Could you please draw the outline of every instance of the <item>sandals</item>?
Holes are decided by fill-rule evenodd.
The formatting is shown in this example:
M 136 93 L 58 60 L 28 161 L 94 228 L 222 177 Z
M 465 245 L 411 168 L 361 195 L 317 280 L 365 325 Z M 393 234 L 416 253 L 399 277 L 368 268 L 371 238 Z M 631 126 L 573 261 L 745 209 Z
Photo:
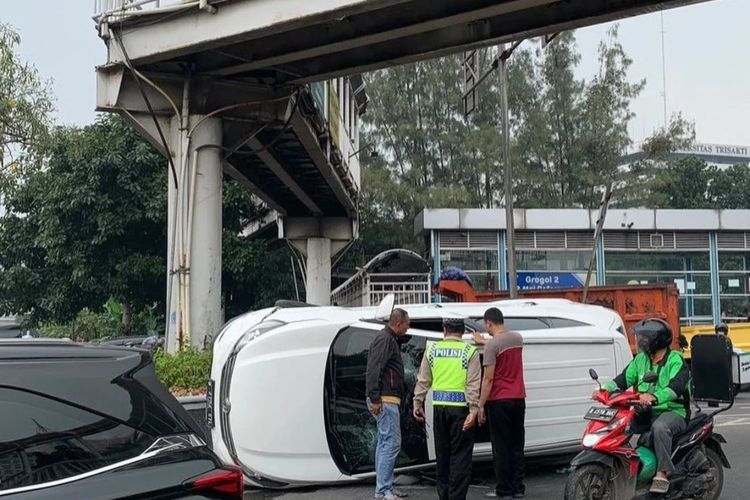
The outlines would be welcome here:
M 669 489 L 670 483 L 667 479 L 658 478 L 654 478 L 651 485 L 650 493 L 659 494 L 663 494 L 667 493 Z

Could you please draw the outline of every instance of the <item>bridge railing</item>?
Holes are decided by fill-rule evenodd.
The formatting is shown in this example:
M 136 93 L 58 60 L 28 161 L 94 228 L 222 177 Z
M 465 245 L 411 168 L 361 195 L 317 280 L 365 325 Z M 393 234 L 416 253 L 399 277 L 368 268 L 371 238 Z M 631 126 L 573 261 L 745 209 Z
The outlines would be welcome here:
M 163 12 L 197 6 L 202 8 L 208 4 L 207 0 L 198 0 L 194 1 L 190 0 L 94 0 L 94 19 L 98 21 L 110 17 L 126 17 L 132 15 L 146 14 Z

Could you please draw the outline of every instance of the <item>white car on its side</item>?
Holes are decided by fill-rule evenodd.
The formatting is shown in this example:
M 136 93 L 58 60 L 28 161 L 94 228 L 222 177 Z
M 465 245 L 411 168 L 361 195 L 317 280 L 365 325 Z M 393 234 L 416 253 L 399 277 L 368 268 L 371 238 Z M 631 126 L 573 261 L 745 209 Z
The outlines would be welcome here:
M 365 376 L 368 347 L 392 308 L 392 296 L 377 308 L 301 307 L 277 307 L 244 314 L 228 323 L 215 341 L 207 414 L 214 450 L 225 462 L 241 466 L 249 483 L 271 488 L 284 488 L 309 484 L 345 482 L 374 476 L 375 423 L 365 405 Z M 578 448 L 593 387 L 587 369 L 595 368 L 603 381 L 613 378 L 632 358 L 620 317 L 609 309 L 554 299 L 505 301 L 494 303 L 458 303 L 403 306 L 412 318 L 409 341 L 402 346 L 407 392 L 402 409 L 402 451 L 397 462 L 400 470 L 428 467 L 435 462 L 432 427 L 419 424 L 411 416 L 411 399 L 418 369 L 427 344 L 441 338 L 443 317 L 464 317 L 468 332 L 483 331 L 482 313 L 491 305 L 501 308 L 509 328 L 523 333 L 525 378 L 527 388 L 526 455 L 543 455 L 573 451 Z M 487 458 L 492 454 L 486 425 L 476 433 L 475 458 Z M 428 398 L 427 415 L 432 417 Z M 473 342 L 467 332 L 466 342 Z

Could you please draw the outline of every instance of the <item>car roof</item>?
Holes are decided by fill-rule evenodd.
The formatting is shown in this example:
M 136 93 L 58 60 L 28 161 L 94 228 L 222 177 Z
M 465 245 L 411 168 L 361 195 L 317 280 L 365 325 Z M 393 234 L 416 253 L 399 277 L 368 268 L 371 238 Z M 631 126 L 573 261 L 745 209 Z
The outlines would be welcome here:
M 15 339 L 0 339 L 0 360 L 14 359 L 12 360 L 43 358 L 47 359 L 58 358 L 119 358 L 135 352 L 132 348 L 113 346 L 87 345 L 77 343 L 64 339 L 34 338 L 17 338 Z
M 5 389 L 32 392 L 102 414 L 152 435 L 165 435 L 193 432 L 202 437 L 204 431 L 192 419 L 156 377 L 149 352 L 141 349 L 116 346 L 86 345 L 60 339 L 14 339 L 0 342 L 0 378 Z

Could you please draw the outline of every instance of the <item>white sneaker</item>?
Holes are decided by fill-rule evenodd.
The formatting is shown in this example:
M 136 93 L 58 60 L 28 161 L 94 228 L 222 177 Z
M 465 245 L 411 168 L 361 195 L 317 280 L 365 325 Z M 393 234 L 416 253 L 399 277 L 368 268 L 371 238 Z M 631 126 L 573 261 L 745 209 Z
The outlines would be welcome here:
M 409 495 L 398 492 L 392 491 L 385 494 L 375 494 L 374 499 L 377 500 L 400 500 L 407 497 Z

